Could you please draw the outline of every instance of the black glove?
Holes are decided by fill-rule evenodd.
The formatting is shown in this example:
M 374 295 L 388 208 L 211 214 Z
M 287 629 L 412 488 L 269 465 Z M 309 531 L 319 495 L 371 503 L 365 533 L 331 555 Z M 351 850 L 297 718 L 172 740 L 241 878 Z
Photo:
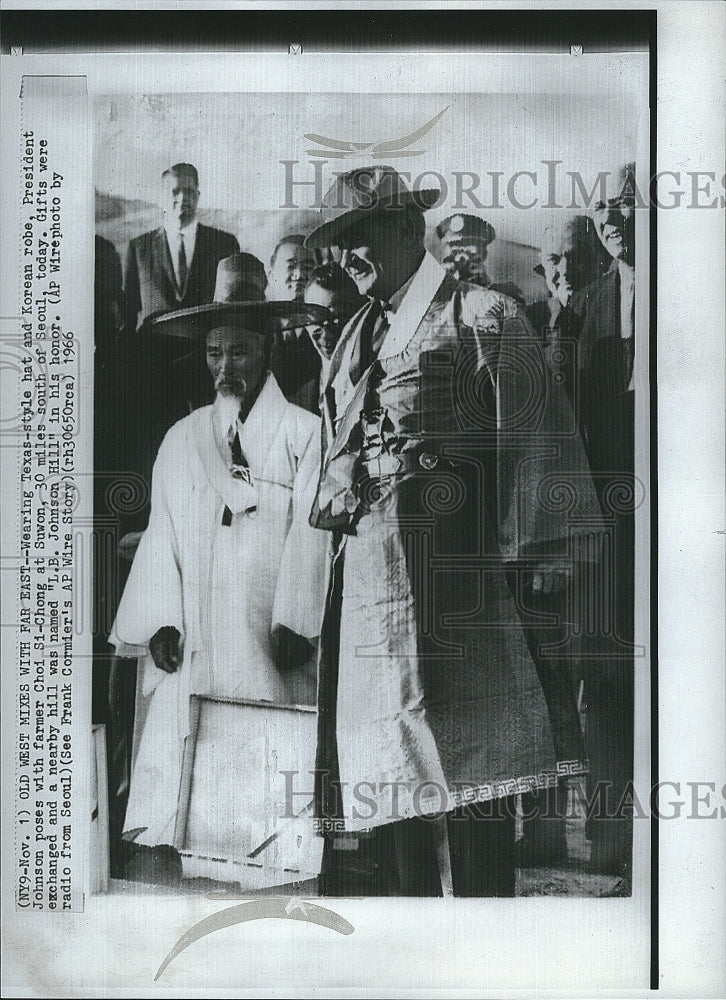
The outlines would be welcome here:
M 313 648 L 310 642 L 303 637 L 291 631 L 284 626 L 278 626 L 273 635 L 273 646 L 276 665 L 280 670 L 288 670 L 302 665 L 310 658 Z
M 181 633 L 173 626 L 164 626 L 158 630 L 149 642 L 149 650 L 157 668 L 169 673 L 176 672 L 180 664 L 179 642 Z

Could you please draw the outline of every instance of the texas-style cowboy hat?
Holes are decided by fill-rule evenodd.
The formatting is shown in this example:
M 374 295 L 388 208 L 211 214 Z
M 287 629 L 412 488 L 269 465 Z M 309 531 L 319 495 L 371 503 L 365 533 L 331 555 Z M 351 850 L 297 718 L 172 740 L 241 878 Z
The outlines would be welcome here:
M 351 226 L 375 213 L 414 207 L 424 211 L 436 205 L 442 193 L 436 189 L 409 190 L 400 174 L 392 166 L 376 165 L 356 169 L 339 175 L 323 199 L 320 212 L 324 222 L 307 237 L 305 245 L 312 248 L 335 246 L 341 233 Z
M 330 312 L 325 307 L 293 301 L 265 301 L 264 293 L 267 282 L 264 265 L 251 254 L 239 253 L 219 261 L 217 270 L 213 302 L 155 316 L 149 320 L 148 331 L 153 335 L 203 342 L 208 332 L 221 326 L 239 327 L 269 334 L 282 330 L 326 322 L 330 317 Z

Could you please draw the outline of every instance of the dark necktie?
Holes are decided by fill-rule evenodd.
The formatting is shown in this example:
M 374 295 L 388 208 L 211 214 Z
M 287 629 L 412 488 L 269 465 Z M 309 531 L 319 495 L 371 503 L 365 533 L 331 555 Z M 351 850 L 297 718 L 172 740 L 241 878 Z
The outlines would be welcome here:
M 184 235 L 180 231 L 178 239 L 178 285 L 179 299 L 183 298 L 185 290 L 188 274 L 188 269 L 187 262 L 184 239 Z
M 242 450 L 238 431 L 236 431 L 232 439 L 231 432 L 229 441 L 232 465 L 230 469 L 231 474 L 236 478 L 241 479 L 249 483 L 251 479 L 249 468 L 247 461 Z M 222 521 L 222 526 L 230 526 L 232 522 L 232 511 L 225 505 L 223 512 Z
M 386 331 L 389 325 L 384 303 L 378 299 L 373 299 L 368 310 L 362 315 L 351 356 L 349 376 L 353 385 L 357 384 L 363 374 L 376 357 Z

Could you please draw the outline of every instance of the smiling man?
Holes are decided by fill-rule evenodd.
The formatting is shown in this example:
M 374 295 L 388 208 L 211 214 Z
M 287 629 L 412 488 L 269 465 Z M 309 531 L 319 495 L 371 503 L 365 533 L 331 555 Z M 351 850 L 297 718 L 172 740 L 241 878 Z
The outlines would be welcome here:
M 568 390 L 571 394 L 575 374 L 574 341 L 578 332 L 573 317 L 573 296 L 599 277 L 602 272 L 601 259 L 604 252 L 596 234 L 593 220 L 586 216 L 559 213 L 552 216 L 543 230 L 540 260 L 534 271 L 544 277 L 549 294 L 547 298 L 532 303 L 527 309 L 528 316 L 535 330 L 548 345 L 548 360 L 554 371 L 565 378 Z
M 316 264 L 315 254 L 305 246 L 304 236 L 292 234 L 284 237 L 276 246 L 271 257 L 268 273 L 268 290 L 267 295 L 268 299 L 302 301 L 312 271 Z
M 603 590 L 611 595 L 608 614 L 585 678 L 591 791 L 601 782 L 607 785 L 608 816 L 591 818 L 588 829 L 592 840 L 590 864 L 593 871 L 620 874 L 629 863 L 632 846 L 632 819 L 616 813 L 633 773 L 634 681 L 633 677 L 635 509 L 634 453 L 635 359 L 645 331 L 635 330 L 635 185 L 633 165 L 628 165 L 617 180 L 619 189 L 616 195 L 597 205 L 592 215 L 599 238 L 612 260 L 609 271 L 573 298 L 572 310 L 579 337 L 579 385 L 580 421 L 589 459 L 604 509 L 612 520 L 610 576 L 602 582 Z
M 289 705 L 315 702 L 316 678 L 312 644 L 318 634 L 323 594 L 325 537 L 307 524 L 319 467 L 319 419 L 287 402 L 268 368 L 272 335 L 280 321 L 301 308 L 287 302 L 215 303 L 169 314 L 156 321 L 156 333 L 203 343 L 216 398 L 173 425 L 162 443 L 153 469 L 150 523 L 139 544 L 110 638 L 120 657 L 138 656 L 143 660 L 137 697 L 137 729 L 130 793 L 124 828 L 127 838 L 151 847 L 174 844 L 184 741 L 190 730 L 191 695 Z M 304 320 L 320 322 L 328 312 L 309 306 Z M 208 803 L 226 823 L 224 800 Z M 229 780 L 239 782 L 244 777 L 230 771 Z
M 138 330 L 149 316 L 210 302 L 214 291 L 217 263 L 222 259 L 240 251 L 238 243 L 233 234 L 199 223 L 197 213 L 200 197 L 199 180 L 196 167 L 188 163 L 177 163 L 165 170 L 161 177 L 160 198 L 164 221 L 160 228 L 143 234 L 131 240 L 127 251 L 125 271 L 125 331 L 131 334 Z
M 330 581 L 321 636 L 317 804 L 323 830 L 371 831 L 375 876 L 368 886 L 346 881 L 329 839 L 323 891 L 475 896 L 514 894 L 514 791 L 534 781 L 557 783 L 558 761 L 567 760 L 571 773 L 582 767 L 579 721 L 571 691 L 543 687 L 526 640 L 505 569 L 527 559 L 532 587 L 549 589 L 563 581 L 571 529 L 562 507 L 548 502 L 536 484 L 577 476 L 579 512 L 599 511 L 565 394 L 551 379 L 539 342 L 517 303 L 497 291 L 460 282 L 424 250 L 424 211 L 438 201 L 439 191 L 409 191 L 393 167 L 375 166 L 340 175 L 323 203 L 323 223 L 307 240 L 313 247 L 341 247 L 341 263 L 367 301 L 345 326 L 331 359 L 323 400 L 324 458 L 312 523 L 332 532 Z

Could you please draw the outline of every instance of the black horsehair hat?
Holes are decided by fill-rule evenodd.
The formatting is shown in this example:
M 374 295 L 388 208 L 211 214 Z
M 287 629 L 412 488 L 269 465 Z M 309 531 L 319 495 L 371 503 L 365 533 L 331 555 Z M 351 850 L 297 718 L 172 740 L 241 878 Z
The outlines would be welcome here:
M 279 330 L 321 323 L 330 318 L 329 310 L 324 307 L 295 301 L 266 301 L 263 296 L 266 285 L 265 269 L 261 262 L 251 254 L 240 253 L 221 260 L 218 264 L 213 302 L 159 315 L 148 319 L 149 333 L 180 339 L 203 341 L 209 331 L 222 326 L 238 327 L 269 335 Z

